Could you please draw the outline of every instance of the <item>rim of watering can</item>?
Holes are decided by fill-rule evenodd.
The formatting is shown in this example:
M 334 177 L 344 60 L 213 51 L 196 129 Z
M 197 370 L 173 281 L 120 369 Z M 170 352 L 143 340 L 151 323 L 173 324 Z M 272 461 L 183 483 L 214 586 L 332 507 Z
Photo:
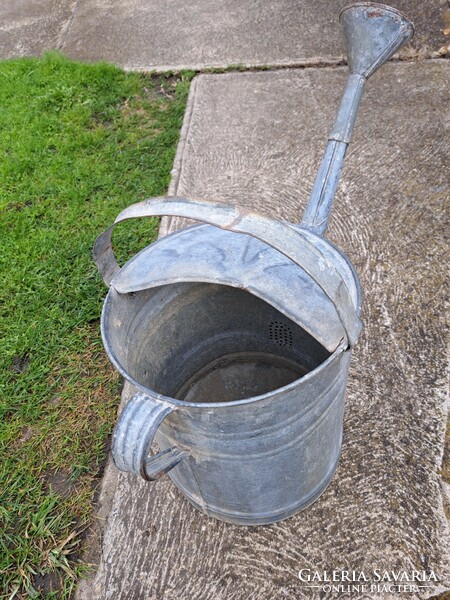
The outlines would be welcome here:
M 278 394 L 295 388 L 299 380 L 308 381 L 340 356 L 340 354 L 346 351 L 351 351 L 345 340 L 342 340 L 332 354 L 322 363 L 317 367 L 301 377 L 286 385 L 256 396 L 252 396 L 247 398 L 225 402 L 193 402 L 181 400 L 159 393 L 152 389 L 144 386 L 136 380 L 124 369 L 112 350 L 109 341 L 104 324 L 106 317 L 106 313 L 105 309 L 111 292 L 108 292 L 104 304 L 101 316 L 101 334 L 103 343 L 109 357 L 113 365 L 122 376 L 135 387 L 149 396 L 153 397 L 156 401 L 160 400 L 179 407 L 210 408 L 223 408 L 248 404 L 270 398 L 274 399 Z
M 355 2 L 346 6 L 340 11 L 339 16 L 339 21 L 343 13 L 352 8 L 365 7 L 384 10 L 395 14 L 405 20 L 406 18 L 403 12 L 391 6 L 382 3 L 372 2 Z M 415 27 L 413 22 L 407 19 L 410 23 L 414 32 L 415 32 Z
M 318 237 L 325 244 L 331 247 L 343 260 L 348 268 L 353 279 L 354 289 L 350 291 L 355 294 L 354 302 L 355 310 L 358 316 L 361 315 L 364 296 L 359 277 L 355 267 L 343 250 L 329 239 L 314 233 L 306 229 L 299 224 L 290 224 L 292 228 L 298 229 L 305 235 Z M 214 227 L 216 226 L 205 223 L 196 223 L 185 226 L 182 230 L 172 231 L 152 243 L 150 247 L 155 247 L 159 244 L 163 244 L 168 238 L 178 236 L 181 232 L 185 232 L 201 228 Z M 147 252 L 150 246 L 147 246 L 136 253 L 132 258 L 128 260 L 124 267 Z M 164 283 L 165 286 L 174 283 L 188 282 L 189 280 L 182 277 L 171 279 L 170 283 Z M 116 288 L 114 284 L 115 276 L 110 284 L 119 294 L 128 293 Z M 279 310 L 280 308 L 271 303 L 266 297 L 258 296 Z M 284 313 L 283 314 L 304 328 L 305 326 L 288 315 Z M 136 290 L 130 290 L 132 293 L 142 291 L 140 288 Z M 287 262 L 292 262 L 290 258 L 285 257 Z M 311 331 L 307 330 L 313 337 L 315 336 Z M 221 285 L 231 285 L 228 282 Z M 195 281 L 203 281 L 205 280 L 199 279 Z M 247 234 L 237 234 L 240 235 L 249 235 Z M 278 251 L 274 249 L 275 252 L 280 252 Z M 206 279 L 205 282 L 210 282 Z
M 306 233 L 302 233 L 302 227 L 297 229 L 287 222 L 275 220 L 240 205 L 225 205 L 220 203 L 182 197 L 155 197 L 134 204 L 128 207 L 119 214 L 114 223 L 97 238 L 93 251 L 94 259 L 105 282 L 109 286 L 116 275 L 120 276 L 121 270 L 114 255 L 111 238 L 112 230 L 116 224 L 126 220 L 144 217 L 168 215 L 186 217 L 212 225 L 219 228 L 248 235 L 261 241 L 283 254 L 304 270 L 313 279 L 315 283 L 332 302 L 339 318 L 348 344 L 354 347 L 362 327 L 361 321 L 355 310 L 355 304 L 350 297 L 350 293 L 345 281 L 335 267 L 307 237 Z

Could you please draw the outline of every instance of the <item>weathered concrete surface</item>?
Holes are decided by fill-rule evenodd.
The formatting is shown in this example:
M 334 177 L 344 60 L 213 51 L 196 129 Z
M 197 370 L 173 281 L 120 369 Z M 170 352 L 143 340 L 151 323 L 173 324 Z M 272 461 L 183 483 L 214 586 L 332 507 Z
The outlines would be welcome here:
M 103 536 L 100 567 L 94 580 L 82 585 L 78 598 L 93 600 L 115 599 L 256 600 L 319 598 L 324 597 L 299 582 L 298 569 L 396 570 L 433 569 L 440 583 L 434 588 L 406 595 L 410 598 L 427 598 L 450 588 L 448 561 L 448 530 L 443 508 L 443 482 L 440 475 L 446 414 L 444 313 L 445 281 L 445 204 L 449 189 L 445 164 L 449 149 L 443 116 L 450 65 L 447 61 L 428 61 L 417 64 L 386 65 L 368 84 L 329 229 L 329 238 L 348 253 L 361 277 L 365 297 L 364 314 L 365 329 L 353 356 L 346 408 L 343 451 L 337 474 L 324 494 L 312 507 L 284 522 L 261 528 L 234 527 L 206 517 L 191 507 L 167 478 L 153 485 L 120 473 L 112 505 Z M 297 221 L 309 194 L 346 75 L 345 68 L 295 70 L 200 76 L 194 80 L 170 192 L 245 204 L 272 216 Z M 396 599 L 397 593 L 341 594 L 339 598 Z M 173 230 L 180 222 L 167 219 L 162 230 Z
M 0 3 L 0 58 L 7 58 L 42 54 L 46 50 L 60 48 L 73 16 L 76 0 L 13 0 Z
M 13 2 L 3 2 L 0 11 L 0 54 L 1 58 L 41 54 L 44 50 L 58 48 L 73 58 L 89 61 L 107 60 L 131 69 L 154 69 L 161 70 L 212 66 L 225 67 L 231 64 L 262 65 L 294 65 L 339 60 L 344 53 L 337 18 L 340 10 L 350 0 L 277 0 L 270 2 L 259 0 L 246 1 L 238 0 L 197 0 L 187 3 L 182 0 L 42 0 L 17 0 Z M 415 40 L 403 53 L 424 55 L 429 51 L 436 51 L 447 42 L 442 32 L 442 16 L 447 0 L 391 0 L 391 4 L 403 11 L 415 21 L 417 32 Z
M 63 48 L 64 52 L 75 58 L 86 60 L 106 59 L 131 69 L 160 70 L 212 66 L 225 67 L 231 64 L 259 65 L 300 64 L 321 60 L 334 60 L 344 54 L 337 18 L 341 8 L 348 4 L 349 0 L 277 0 L 270 2 L 258 0 L 247 1 L 237 0 L 197 0 L 187 3 L 183 0 L 149 2 L 145 0 L 102 0 L 79 0 L 77 13 Z M 411 48 L 437 50 L 446 42 L 441 31 L 442 0 L 392 0 L 391 4 L 403 10 L 416 22 L 418 34 Z

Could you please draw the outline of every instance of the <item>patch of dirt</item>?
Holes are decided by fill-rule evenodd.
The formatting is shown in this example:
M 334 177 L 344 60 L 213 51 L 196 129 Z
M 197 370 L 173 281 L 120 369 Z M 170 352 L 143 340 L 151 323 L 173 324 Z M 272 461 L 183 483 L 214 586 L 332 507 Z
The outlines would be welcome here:
M 28 354 L 26 353 L 21 356 L 17 355 L 13 358 L 13 361 L 11 366 L 11 370 L 16 373 L 22 373 L 26 371 L 30 362 L 30 358 Z
M 21 444 L 28 441 L 34 434 L 35 433 L 32 427 L 28 426 L 24 426 L 22 429 L 20 438 L 18 439 L 18 443 Z
M 44 475 L 44 479 L 47 486 L 51 488 L 54 492 L 58 493 L 61 497 L 65 498 L 69 496 L 75 488 L 75 484 L 70 478 L 70 473 L 67 471 L 61 469 L 56 471 L 47 471 Z
M 33 206 L 33 202 L 30 200 L 28 200 L 24 202 L 10 202 L 5 208 L 5 210 L 20 212 L 26 208 L 27 207 Z
M 173 99 L 175 95 L 175 89 L 180 80 L 180 79 L 177 75 L 167 74 L 153 74 L 148 76 L 154 87 L 148 87 L 144 86 L 144 90 L 149 99 L 162 98 Z
M 39 597 L 46 597 L 49 593 L 54 592 L 60 591 L 62 587 L 62 580 L 56 571 L 52 573 L 43 575 L 39 574 L 34 575 L 32 579 L 32 586 L 42 595 Z
M 157 101 L 159 110 L 167 110 L 168 104 L 160 101 L 163 99 L 168 100 L 172 100 L 175 96 L 176 87 L 180 80 L 180 76 L 169 74 L 141 74 L 142 82 L 142 93 L 127 99 L 121 103 L 119 109 L 124 117 L 136 117 L 149 118 L 149 111 L 145 104 L 146 100 L 154 103 Z

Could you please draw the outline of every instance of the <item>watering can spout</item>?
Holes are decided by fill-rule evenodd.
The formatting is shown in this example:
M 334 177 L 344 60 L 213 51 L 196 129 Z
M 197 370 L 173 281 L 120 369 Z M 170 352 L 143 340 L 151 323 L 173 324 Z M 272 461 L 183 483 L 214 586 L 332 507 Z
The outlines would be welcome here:
M 340 19 L 345 39 L 349 70 L 349 75 L 340 106 L 313 188 L 301 225 L 315 233 L 323 234 L 326 230 L 345 155 L 351 136 L 366 80 L 380 67 L 407 41 L 413 37 L 414 25 L 397 10 L 386 5 L 369 2 L 359 2 L 343 9 Z
M 414 31 L 414 25 L 408 20 L 396 9 L 380 4 L 366 2 L 352 5 L 343 9 L 340 15 L 340 22 L 344 33 L 349 70 L 350 74 L 357 74 L 367 79 L 381 66 L 407 41 L 412 38 Z

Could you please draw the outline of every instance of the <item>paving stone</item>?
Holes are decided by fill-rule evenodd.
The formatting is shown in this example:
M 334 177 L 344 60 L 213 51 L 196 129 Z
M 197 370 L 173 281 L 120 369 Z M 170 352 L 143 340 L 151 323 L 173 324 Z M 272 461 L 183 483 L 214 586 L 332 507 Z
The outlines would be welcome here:
M 75 0 L 14 0 L 7 2 L 1 2 L 0 7 L 0 58 L 6 58 L 41 55 L 44 51 L 59 48 L 62 44 L 73 15 Z
M 63 47 L 64 52 L 74 58 L 88 61 L 104 59 L 131 69 L 162 70 L 186 68 L 223 67 L 235 64 L 255 65 L 304 64 L 339 60 L 344 52 L 338 20 L 339 11 L 350 2 L 346 0 L 276 0 L 269 2 L 258 0 L 194 0 L 188 3 L 183 0 L 78 0 L 76 13 Z M 392 0 L 391 4 L 403 11 L 416 22 L 416 40 L 405 50 L 406 54 L 423 54 L 430 50 L 437 50 L 446 42 L 442 32 L 442 0 Z
M 348 4 L 348 0 L 276 0 L 272 2 L 229 0 L 196 0 L 187 4 L 181 0 L 158 0 L 150 3 L 145 0 L 17 0 L 0 6 L 0 57 L 5 58 L 17 56 L 39 55 L 46 50 L 60 49 L 73 58 L 88 61 L 106 60 L 131 69 L 152 69 L 161 70 L 187 68 L 224 67 L 235 64 L 256 65 L 294 65 L 341 61 L 343 50 L 340 30 L 337 20 L 341 8 Z M 416 24 L 416 38 L 404 51 L 402 55 L 423 57 L 448 43 L 442 31 L 446 0 L 392 0 L 392 5 L 404 11 Z

